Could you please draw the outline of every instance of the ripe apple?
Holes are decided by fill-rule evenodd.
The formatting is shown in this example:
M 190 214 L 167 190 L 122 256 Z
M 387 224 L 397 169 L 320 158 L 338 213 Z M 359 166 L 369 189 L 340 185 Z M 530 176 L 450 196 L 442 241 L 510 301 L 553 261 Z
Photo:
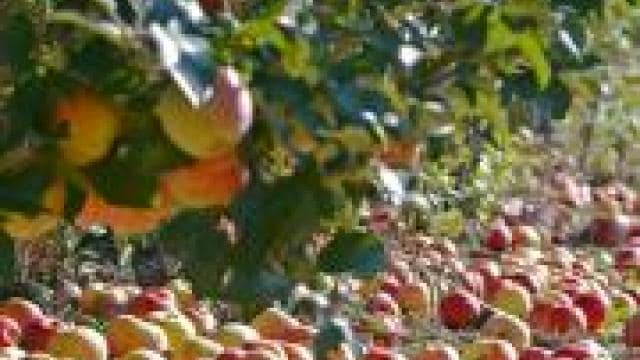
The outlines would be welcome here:
M 532 310 L 532 300 L 531 296 L 524 287 L 508 280 L 504 280 L 501 287 L 497 291 L 490 300 L 490 303 L 497 308 L 522 319 Z
M 21 332 L 20 326 L 17 321 L 9 317 L 4 315 L 0 315 L 0 348 L 16 346 L 20 338 Z
M 467 290 L 478 296 L 482 296 L 484 294 L 485 286 L 484 281 L 484 277 L 481 273 L 473 271 L 468 271 L 464 270 L 458 274 L 461 278 L 463 287 Z
M 615 289 L 611 291 L 610 301 L 611 299 L 611 305 L 609 308 L 609 312 L 607 316 L 607 320 L 608 326 L 612 326 L 623 321 L 631 316 L 636 313 L 638 307 L 636 303 L 634 298 L 629 294 L 619 290 Z
M 581 309 L 586 317 L 587 323 L 587 328 L 591 333 L 596 334 L 603 330 L 607 313 L 609 312 L 610 302 L 606 294 L 600 291 L 590 291 L 577 294 L 574 300 L 575 305 Z
M 162 353 L 169 349 L 169 340 L 163 329 L 157 325 L 140 319 L 130 315 L 121 315 L 111 320 L 109 324 L 106 335 L 110 353 L 117 357 L 127 354 L 127 353 L 141 348 L 156 351 Z
M 224 349 L 223 347 L 212 340 L 198 336 L 196 336 L 187 338 L 182 341 L 181 346 L 174 350 L 172 354 L 172 360 L 198 360 L 202 358 L 216 358 L 223 353 Z
M 461 360 L 518 360 L 518 355 L 517 351 L 512 344 L 505 340 L 493 339 L 480 339 L 471 343 L 464 345 L 461 352 Z
M 487 235 L 485 240 L 485 244 L 487 248 L 493 251 L 502 251 L 506 250 L 512 246 L 512 234 L 510 229 L 502 218 L 499 218 L 494 221 Z
M 49 317 L 44 316 L 42 317 L 30 322 L 23 328 L 22 335 L 22 346 L 29 351 L 43 351 L 47 348 L 50 341 L 58 331 L 59 325 L 58 321 Z
M 596 218 L 592 220 L 590 225 L 590 229 L 592 236 L 597 244 L 601 246 L 610 247 L 615 246 L 618 242 L 618 241 L 622 236 L 623 228 L 622 230 L 621 224 L 616 223 L 615 219 L 609 218 Z
M 614 258 L 615 266 L 618 270 L 622 270 L 626 269 L 640 266 L 640 247 L 630 246 L 621 246 L 616 248 Z
M 529 347 L 521 351 L 519 356 L 519 360 L 552 360 L 552 351 L 548 349 L 541 347 Z
M 104 337 L 94 330 L 86 327 L 75 327 L 59 331 L 51 340 L 48 345 L 46 352 L 58 358 L 63 358 L 89 360 L 108 360 L 108 348 Z
M 118 360 L 164 360 L 165 358 L 160 354 L 154 351 L 144 349 L 140 349 L 128 353 L 123 357 Z
M 640 314 L 635 314 L 630 317 L 625 321 L 624 334 L 624 342 L 626 346 L 631 347 L 640 347 Z
M 416 281 L 402 285 L 398 295 L 398 304 L 405 312 L 409 312 L 417 314 L 424 314 L 428 309 L 430 304 L 429 301 L 429 290 L 426 284 L 420 281 Z
M 594 358 L 590 352 L 588 348 L 580 344 L 566 344 L 557 349 L 554 353 L 554 356 L 556 359 L 561 357 L 563 358 L 567 358 L 575 360 L 594 360 Z
M 282 345 L 285 352 L 288 360 L 313 360 L 313 355 L 309 349 L 309 348 L 303 346 L 298 344 L 288 343 L 284 342 Z
M 580 338 L 585 335 L 587 328 L 587 322 L 586 317 L 581 309 L 575 306 L 562 304 L 554 306 L 551 313 L 552 334 L 556 334 L 571 338 L 573 337 Z
M 28 325 L 31 321 L 37 320 L 45 316 L 39 306 L 27 300 L 20 298 L 10 298 L 0 305 L 0 315 L 4 315 L 13 319 L 18 323 L 21 329 Z
M 483 276 L 498 277 L 501 275 L 500 266 L 497 262 L 491 259 L 483 257 L 478 258 L 474 258 L 470 267 L 470 270 L 477 271 Z
M 398 304 L 391 295 L 385 292 L 381 292 L 372 297 L 367 303 L 366 307 L 369 312 L 374 313 L 378 313 L 387 314 L 395 316 L 400 314 L 400 309 Z
M 504 278 L 510 280 L 515 283 L 524 287 L 531 295 L 535 294 L 540 290 L 541 286 L 540 282 L 535 274 L 520 271 L 513 274 L 505 276 Z
M 438 342 L 434 343 L 428 344 L 416 355 L 415 360 L 459 360 L 460 356 L 458 350 L 452 346 L 445 343 Z
M 285 339 L 287 330 L 300 325 L 300 323 L 294 318 L 281 309 L 272 307 L 265 310 L 254 318 L 251 324 L 253 326 L 263 339 Z
M 144 290 L 139 294 L 131 299 L 128 305 L 128 313 L 141 317 L 144 317 L 153 312 L 174 312 L 177 308 L 177 303 L 173 292 L 166 288 L 149 288 Z
M 530 325 L 531 329 L 537 333 L 548 333 L 552 331 L 552 319 L 551 314 L 554 306 L 553 303 L 547 300 L 538 298 L 534 301 L 533 306 L 531 311 L 528 315 L 528 321 Z
M 212 311 L 205 306 L 191 306 L 183 310 L 185 315 L 192 321 L 196 328 L 198 334 L 204 336 L 212 334 L 215 329 L 217 325 L 217 321 Z
M 487 321 L 480 330 L 481 336 L 488 338 L 508 340 L 517 350 L 521 350 L 530 346 L 531 342 L 531 333 L 529 325 L 515 316 L 500 311 L 496 311 Z
M 256 330 L 252 327 L 241 323 L 237 323 L 227 323 L 222 326 L 216 334 L 214 340 L 226 348 L 229 347 L 241 347 L 245 343 L 259 340 L 260 336 Z
M 189 318 L 180 313 L 171 314 L 165 313 L 152 313 L 149 320 L 163 329 L 169 342 L 169 346 L 171 349 L 175 349 L 181 346 L 183 341 L 188 338 L 195 337 L 196 335 L 196 328 Z
M 461 290 L 455 290 L 442 298 L 439 305 L 439 313 L 441 320 L 446 327 L 452 329 L 461 329 L 467 327 L 476 319 L 477 319 L 481 311 L 481 302 L 476 296 L 465 290 L 459 289 Z
M 217 360 L 245 360 L 248 358 L 247 353 L 246 351 L 239 347 L 226 347 L 222 353 L 217 358 Z
M 290 343 L 298 344 L 302 345 L 309 346 L 313 343 L 314 338 L 317 333 L 317 329 L 310 325 L 301 324 L 294 327 L 287 328 L 286 331 L 284 340 Z
M 361 360 L 401 360 L 406 359 L 402 355 L 388 348 L 373 346 L 367 350 Z

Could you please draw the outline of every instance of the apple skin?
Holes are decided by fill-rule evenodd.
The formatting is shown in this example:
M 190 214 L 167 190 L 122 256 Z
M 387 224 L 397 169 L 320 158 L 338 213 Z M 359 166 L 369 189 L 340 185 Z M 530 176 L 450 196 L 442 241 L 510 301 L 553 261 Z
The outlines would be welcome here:
M 468 326 L 476 319 L 477 319 L 481 311 L 481 301 L 474 295 L 465 290 L 460 289 L 450 293 L 441 299 L 439 306 L 439 313 L 441 320 L 446 327 L 450 329 L 462 329 Z
M 481 257 L 479 258 L 474 258 L 471 267 L 470 265 L 470 270 L 479 272 L 482 276 L 499 277 L 501 276 L 501 272 L 500 265 L 495 261 L 491 259 Z
M 405 358 L 401 355 L 388 348 L 381 347 L 377 346 L 372 346 L 374 347 L 369 348 L 365 354 L 361 359 L 364 360 L 400 360 Z
M 545 299 L 536 299 L 533 304 L 531 312 L 528 315 L 528 322 L 532 330 L 535 332 L 545 333 L 550 332 L 553 326 L 552 323 L 552 318 L 551 314 L 554 306 L 552 302 L 548 301 Z
M 370 299 L 367 303 L 366 307 L 368 311 L 375 314 L 380 313 L 396 316 L 400 314 L 400 310 L 399 306 L 392 296 L 386 292 L 382 292 L 377 294 Z
M 149 314 L 155 312 L 171 312 L 177 309 L 175 297 L 172 291 L 166 288 L 148 288 L 150 289 L 145 289 L 139 294 L 131 299 L 128 305 L 128 313 L 134 315 L 141 317 L 145 317 Z
M 444 343 L 435 343 L 433 344 L 429 344 L 422 350 L 418 354 L 414 359 L 417 360 L 459 360 L 460 356 L 458 350 L 452 346 Z
M 575 305 L 581 309 L 586 316 L 587 324 L 587 330 L 593 334 L 597 334 L 603 329 L 608 311 L 610 307 L 610 301 L 606 295 L 598 291 L 591 291 L 583 293 L 577 294 L 574 299 Z
M 551 350 L 541 347 L 531 347 L 524 349 L 520 352 L 519 356 L 519 360 L 551 360 L 553 354 Z
M 7 316 L 0 315 L 0 348 L 10 347 L 15 346 L 18 344 L 21 334 L 21 329 L 19 323 L 15 320 Z
M 616 247 L 614 258 L 615 265 L 616 269 L 620 270 L 624 270 L 629 268 L 636 267 L 640 265 L 640 247 L 632 246 L 627 246 Z
M 238 347 L 232 347 L 228 348 L 225 348 L 222 354 L 219 355 L 217 359 L 220 360 L 245 360 L 249 357 L 248 356 L 247 352 L 243 349 Z
M 0 305 L 0 315 L 5 315 L 15 320 L 19 325 L 21 329 L 23 328 L 32 321 L 42 318 L 44 315 L 39 306 L 27 300 L 20 298 L 11 298 Z
M 484 276 L 480 273 L 475 271 L 470 271 L 466 270 L 461 272 L 460 275 L 462 282 L 463 287 L 468 291 L 478 296 L 483 296 L 485 288 L 485 283 L 484 285 L 485 280 Z
M 51 339 L 56 335 L 60 325 L 58 320 L 48 317 L 42 317 L 27 324 L 24 328 L 22 334 L 22 346 L 29 351 L 45 351 L 47 348 Z
M 397 299 L 399 293 L 402 285 L 396 276 L 390 275 L 385 275 L 382 281 L 381 290 L 390 295 L 395 299 Z
M 595 360 L 592 355 L 588 348 L 579 344 L 566 344 L 557 349 L 554 353 L 554 358 L 566 358 L 574 360 Z
M 472 343 L 464 345 L 461 352 L 461 359 L 466 360 L 518 360 L 518 355 L 517 351 L 512 344 L 505 340 L 493 339 L 480 339 Z
M 429 294 L 429 289 L 425 283 L 418 281 L 415 282 L 404 284 L 400 290 L 398 297 L 398 302 L 403 311 L 424 314 L 428 309 L 430 303 Z
M 503 280 L 502 285 L 498 291 L 491 297 L 490 302 L 492 305 L 508 313 L 516 316 L 520 318 L 525 318 L 532 308 L 532 300 L 531 296 L 524 287 L 509 280 Z
M 516 272 L 515 274 L 504 276 L 503 278 L 513 281 L 513 282 L 522 286 L 532 295 L 536 294 L 540 291 L 541 285 L 536 276 L 533 274 L 522 272 Z
M 503 219 L 497 219 L 492 225 L 486 237 L 485 242 L 485 246 L 489 249 L 493 251 L 504 251 L 508 249 L 512 246 L 512 236 L 511 231 Z
M 621 234 L 624 230 L 614 219 L 608 218 L 596 218 L 592 220 L 590 225 L 590 229 L 592 236 L 597 244 L 601 246 L 608 247 L 612 247 L 616 245 L 621 236 Z
M 626 319 L 624 326 L 624 342 L 626 346 L 631 347 L 640 347 L 640 314 L 636 314 Z
M 585 315 L 581 309 L 571 305 L 560 304 L 553 307 L 551 314 L 551 319 L 552 333 L 561 335 L 562 336 L 570 334 L 580 337 L 584 336 L 587 330 L 587 321 Z
M 508 314 L 501 311 L 496 311 L 484 324 L 480 330 L 480 335 L 487 338 L 502 339 L 509 341 L 518 351 L 527 348 L 531 345 L 531 331 L 529 325 L 522 320 L 513 315 Z

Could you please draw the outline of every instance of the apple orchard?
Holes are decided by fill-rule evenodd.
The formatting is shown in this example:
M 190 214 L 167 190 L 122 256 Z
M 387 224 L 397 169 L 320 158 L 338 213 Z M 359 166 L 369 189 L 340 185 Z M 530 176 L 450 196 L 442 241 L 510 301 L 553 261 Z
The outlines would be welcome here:
M 640 359 L 640 32 L 640 3 L 627 0 L 0 0 L 0 359 L 17 360 L 567 360 Z

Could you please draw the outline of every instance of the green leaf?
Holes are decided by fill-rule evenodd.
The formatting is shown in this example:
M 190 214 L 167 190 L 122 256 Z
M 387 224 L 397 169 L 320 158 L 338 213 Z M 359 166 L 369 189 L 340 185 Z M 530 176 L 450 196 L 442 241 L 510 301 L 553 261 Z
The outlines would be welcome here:
M 340 232 L 336 234 L 334 238 L 321 252 L 318 256 L 317 262 L 318 270 L 323 272 L 332 273 L 342 273 L 349 272 L 356 275 L 365 276 L 374 274 L 382 270 L 384 265 L 384 244 L 382 238 L 371 233 L 361 232 Z
M 538 87 L 542 89 L 546 88 L 551 78 L 551 67 L 546 58 L 544 49 L 542 45 L 542 41 L 534 34 L 529 32 L 527 33 L 517 34 L 516 43 L 522 55 L 530 65 L 536 76 Z
M 12 285 L 14 283 L 16 266 L 15 261 L 15 256 L 14 243 L 12 239 L 5 233 L 0 231 L 0 287 L 4 287 Z
M 210 297 L 217 297 L 221 289 L 224 272 L 231 263 L 231 245 L 226 235 L 217 229 L 216 215 L 209 210 L 191 210 L 179 214 L 161 227 L 154 235 L 154 239 L 161 245 L 163 249 L 176 256 L 180 261 L 187 277 L 191 280 L 194 291 L 199 294 Z
M 11 174 L 0 176 L 0 205 L 3 210 L 21 212 L 32 215 L 38 213 L 42 208 L 42 195 L 47 186 L 51 183 L 53 176 L 52 172 L 45 166 L 34 166 L 36 167 L 26 169 L 17 174 Z
M 488 53 L 500 52 L 508 49 L 512 47 L 515 40 L 514 35 L 510 28 L 501 20 L 499 12 L 497 10 L 493 10 L 491 14 L 487 18 L 487 39 L 485 45 L 484 51 Z

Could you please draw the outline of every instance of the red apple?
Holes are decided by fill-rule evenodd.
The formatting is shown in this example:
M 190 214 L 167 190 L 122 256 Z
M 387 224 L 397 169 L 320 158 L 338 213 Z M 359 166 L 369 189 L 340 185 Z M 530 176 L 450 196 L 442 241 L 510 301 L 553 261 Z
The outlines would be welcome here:
M 139 294 L 131 299 L 128 305 L 128 313 L 141 317 L 144 317 L 150 313 L 155 312 L 170 312 L 176 309 L 177 306 L 175 297 L 172 291 L 166 288 L 150 288 L 144 290 Z
M 401 285 L 401 284 L 397 277 L 396 277 L 392 275 L 385 275 L 382 281 L 381 290 L 386 293 L 390 295 L 394 298 L 398 298 L 397 297 L 400 291 Z
M 484 279 L 483 275 L 481 273 L 474 271 L 463 271 L 459 274 L 462 281 L 462 286 L 468 291 L 478 296 L 483 296 L 485 288 Z
M 629 216 L 626 231 L 627 229 L 626 234 L 625 234 L 627 238 L 631 238 L 640 236 L 640 219 L 636 216 Z
M 535 294 L 541 289 L 541 285 L 537 278 L 535 274 L 528 273 L 522 272 L 517 272 L 513 274 L 505 276 L 504 278 L 508 279 L 519 285 L 523 286 L 531 295 Z
M 503 219 L 496 219 L 492 225 L 487 235 L 485 240 L 485 244 L 487 248 L 493 251 L 502 251 L 506 250 L 512 246 L 512 236 L 511 231 Z
M 373 346 L 367 350 L 365 354 L 361 359 L 364 360 L 399 360 L 404 359 L 404 356 L 388 348 Z
M 479 315 L 481 311 L 481 302 L 475 295 L 465 290 L 455 290 L 441 299 L 439 306 L 439 313 L 441 320 L 446 327 L 452 329 L 461 329 L 466 327 L 472 323 Z
M 0 305 L 0 315 L 4 315 L 13 319 L 23 328 L 32 321 L 42 318 L 44 315 L 39 306 L 27 300 L 19 298 L 11 298 Z
M 59 325 L 58 321 L 44 316 L 29 323 L 24 327 L 22 335 L 22 344 L 24 348 L 30 351 L 45 351 L 47 348 L 51 339 L 56 335 Z
M 558 305 L 553 307 L 551 314 L 552 333 L 562 335 L 566 335 L 570 334 L 581 337 L 584 336 L 587 329 L 587 321 L 585 315 L 581 309 L 571 305 Z
M 640 314 L 635 314 L 627 319 L 625 322 L 624 333 L 624 342 L 626 346 L 631 347 L 640 347 Z
M 611 247 L 616 245 L 621 237 L 624 229 L 621 228 L 621 224 L 617 223 L 614 219 L 608 218 L 596 218 L 591 221 L 590 230 L 592 235 L 596 243 L 601 246 Z
M 459 360 L 459 353 L 457 349 L 450 345 L 443 343 L 433 343 L 428 345 L 416 355 L 415 360 Z
M 486 258 L 475 258 L 472 263 L 469 270 L 478 271 L 481 275 L 485 276 L 496 277 L 500 277 L 501 274 L 500 267 L 496 261 Z
M 551 350 L 541 347 L 530 347 L 521 351 L 519 356 L 519 360 L 552 360 L 552 354 Z
M 623 246 L 616 248 L 614 258 L 615 263 L 615 267 L 619 270 L 623 270 L 629 268 L 636 267 L 640 266 L 640 247 L 630 246 Z
M 233 347 L 229 347 L 231 348 L 225 348 L 225 349 L 222 354 L 219 355 L 217 359 L 220 360 L 244 360 L 248 358 L 247 353 L 246 351 L 241 348 Z
M 561 357 L 576 360 L 595 360 L 592 355 L 588 348 L 580 344 L 568 344 L 560 347 L 554 352 L 554 356 L 556 359 Z
M 0 348 L 3 348 L 15 346 L 18 344 L 21 333 L 20 327 L 17 321 L 9 317 L 4 315 L 0 315 Z
M 587 329 L 592 333 L 598 333 L 603 329 L 607 312 L 608 312 L 610 306 L 610 302 L 607 296 L 603 293 L 599 291 L 591 291 L 577 294 L 574 300 L 575 305 L 581 309 L 586 317 L 587 325 Z
M 536 299 L 533 304 L 532 310 L 528 316 L 528 321 L 532 330 L 543 333 L 551 332 L 553 327 L 552 316 L 552 312 L 554 307 L 553 303 L 550 302 L 543 299 Z
M 387 293 L 383 292 L 377 294 L 370 299 L 367 304 L 367 310 L 372 313 L 382 313 L 392 315 L 400 315 L 400 310 L 399 306 L 392 296 Z

